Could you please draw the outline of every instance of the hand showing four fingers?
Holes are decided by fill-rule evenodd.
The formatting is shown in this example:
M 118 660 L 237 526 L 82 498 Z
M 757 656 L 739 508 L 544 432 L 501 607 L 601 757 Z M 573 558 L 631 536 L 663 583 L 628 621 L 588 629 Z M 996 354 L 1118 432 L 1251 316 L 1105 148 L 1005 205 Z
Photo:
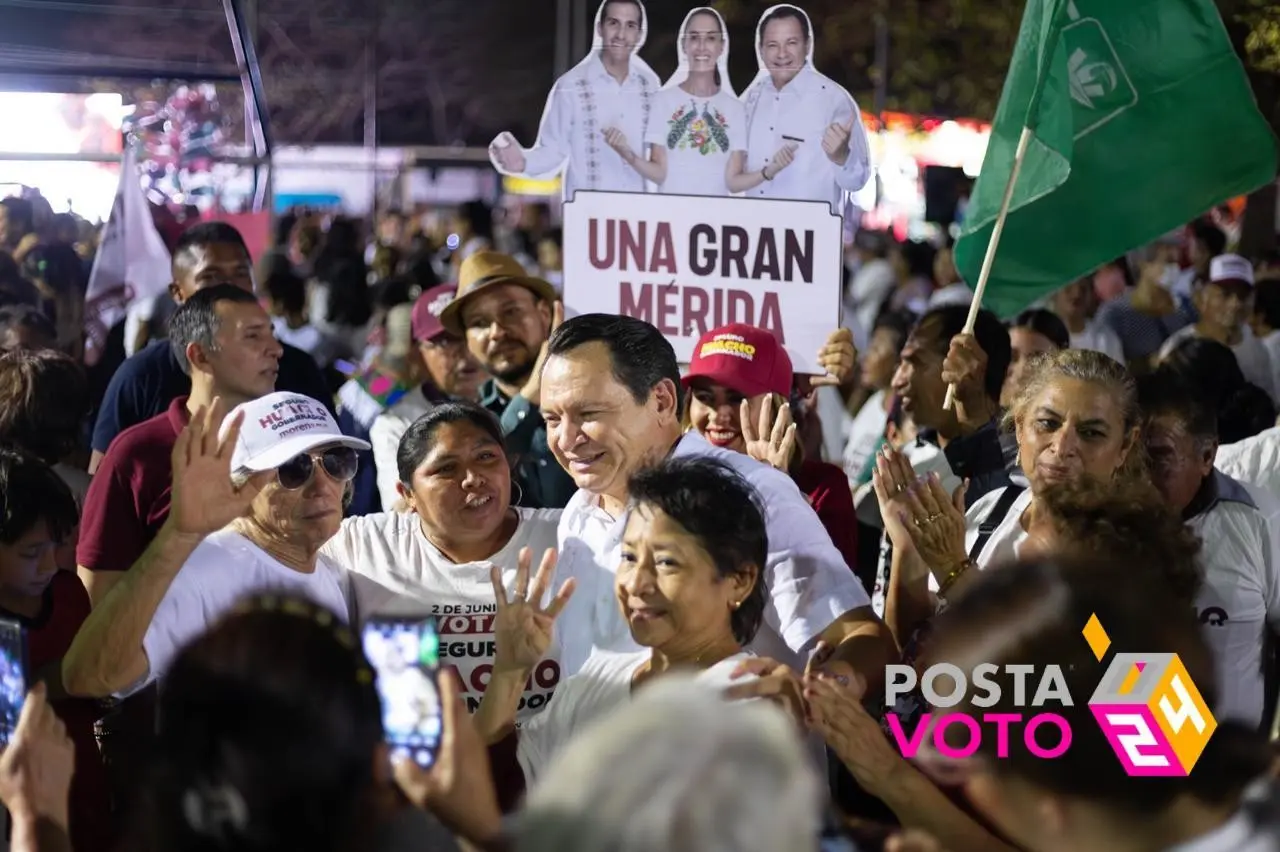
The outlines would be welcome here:
M 513 595 L 508 597 L 498 565 L 491 566 L 491 578 L 497 605 L 494 627 L 496 649 L 494 668 L 506 670 L 532 669 L 546 654 L 551 644 L 554 623 L 572 594 L 575 586 L 573 577 L 566 580 L 549 604 L 544 607 L 542 603 L 553 578 L 556 562 L 556 552 L 550 548 L 546 551 L 530 586 L 531 550 L 527 547 L 520 550 Z

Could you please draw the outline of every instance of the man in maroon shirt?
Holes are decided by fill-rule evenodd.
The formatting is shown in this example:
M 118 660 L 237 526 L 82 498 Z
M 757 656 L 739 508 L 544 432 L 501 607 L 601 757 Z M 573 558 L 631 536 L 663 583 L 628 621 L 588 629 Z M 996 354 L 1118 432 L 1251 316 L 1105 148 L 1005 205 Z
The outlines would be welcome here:
M 174 399 L 166 412 L 125 430 L 112 442 L 92 480 L 84 504 L 76 555 L 79 576 L 93 601 L 98 603 L 141 555 L 166 520 L 169 509 L 171 473 L 170 456 L 177 437 L 194 411 L 220 397 L 228 407 L 274 392 L 281 349 L 273 334 L 271 320 L 252 294 L 234 285 L 217 285 L 192 294 L 171 318 L 169 342 L 181 366 L 191 379 L 191 395 Z M 126 716 L 103 720 L 103 749 L 113 769 L 113 784 L 119 800 L 132 786 L 132 760 L 142 745 L 129 733 L 137 723 L 139 735 L 148 735 L 150 696 Z
M 44 681 L 50 701 L 75 745 L 75 771 L 70 800 L 71 832 L 74 849 L 95 852 L 112 848 L 113 830 L 103 765 L 94 738 L 95 703 L 68 697 L 62 683 L 61 661 L 90 611 L 89 599 L 82 585 L 70 572 L 58 570 L 56 554 L 59 545 L 74 532 L 79 513 L 72 493 L 53 470 L 36 458 L 5 449 L 0 451 L 0 615 L 18 622 L 26 629 L 28 676 L 29 683 Z

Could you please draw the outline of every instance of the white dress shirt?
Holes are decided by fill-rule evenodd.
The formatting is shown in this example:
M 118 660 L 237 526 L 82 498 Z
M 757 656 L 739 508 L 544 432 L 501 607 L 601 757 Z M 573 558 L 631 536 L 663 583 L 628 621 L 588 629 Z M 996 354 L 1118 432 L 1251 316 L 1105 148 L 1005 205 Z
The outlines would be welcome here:
M 869 143 L 859 109 L 850 94 L 829 78 L 807 65 L 779 91 L 768 74 L 762 74 L 744 95 L 748 132 L 748 171 L 761 170 L 787 141 L 784 136 L 801 139 L 793 162 L 774 177 L 746 193 L 747 197 L 797 200 L 828 201 L 837 215 L 841 212 L 844 193 L 861 190 L 871 175 Z M 849 155 L 843 166 L 835 165 L 822 149 L 823 134 L 832 123 L 846 124 L 855 118 L 849 140 Z
M 578 189 L 626 192 L 645 192 L 645 180 L 604 141 L 603 130 L 613 126 L 621 130 L 634 151 L 642 156 L 654 99 L 660 85 L 657 76 L 641 61 L 633 59 L 628 77 L 620 83 L 609 74 L 597 53 L 569 71 L 557 81 L 547 102 L 537 141 L 532 148 L 523 150 L 526 161 L 525 175 L 539 178 L 553 175 L 564 166 L 564 199 L 571 200 Z
M 760 656 L 770 657 L 801 672 L 819 634 L 846 612 L 869 605 L 869 597 L 848 567 L 815 513 L 791 477 L 744 454 L 717 448 L 695 433 L 685 433 L 671 456 L 676 457 L 709 457 L 734 469 L 756 489 L 764 506 L 769 552 L 763 576 L 768 594 L 764 622 L 748 650 Z M 556 623 L 556 638 L 560 651 L 562 678 L 579 672 L 593 650 L 623 653 L 639 650 L 620 611 L 614 584 L 626 517 L 613 518 L 601 508 L 598 497 L 580 490 L 571 499 L 560 519 L 557 585 L 569 576 L 576 577 L 577 590 Z

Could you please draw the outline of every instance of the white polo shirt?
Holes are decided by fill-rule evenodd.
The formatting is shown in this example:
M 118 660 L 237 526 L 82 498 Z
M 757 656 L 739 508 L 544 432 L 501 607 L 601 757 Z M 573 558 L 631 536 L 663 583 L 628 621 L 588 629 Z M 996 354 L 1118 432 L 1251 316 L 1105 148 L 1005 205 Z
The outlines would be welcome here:
M 869 605 L 867 594 L 838 551 L 810 505 L 789 476 L 743 454 L 715 447 L 694 432 L 683 435 L 672 457 L 707 457 L 725 464 L 742 476 L 757 490 L 764 506 L 769 552 L 763 576 L 768 594 L 764 623 L 749 650 L 756 655 L 772 658 L 800 672 L 818 635 L 846 612 Z M 614 589 L 625 518 L 613 518 L 600 508 L 598 497 L 579 489 L 563 512 L 558 532 L 560 553 L 557 584 L 572 575 L 579 587 L 556 624 L 563 677 L 569 677 L 581 670 L 593 649 L 623 653 L 639 650 L 619 609 Z
M 1217 497 L 1209 507 L 1187 523 L 1203 540 L 1201 558 L 1205 573 L 1205 583 L 1195 603 L 1205 637 L 1213 653 L 1220 690 L 1214 716 L 1259 725 L 1264 705 L 1264 649 L 1269 632 L 1280 630 L 1280 570 L 1277 565 L 1280 522 L 1280 501 L 1263 491 L 1245 485 L 1218 471 L 1214 471 Z

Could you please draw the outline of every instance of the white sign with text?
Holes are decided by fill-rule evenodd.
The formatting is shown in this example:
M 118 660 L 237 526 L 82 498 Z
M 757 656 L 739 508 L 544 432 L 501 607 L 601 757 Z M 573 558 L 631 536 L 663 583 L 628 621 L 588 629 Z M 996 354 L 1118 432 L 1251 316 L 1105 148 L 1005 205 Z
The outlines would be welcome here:
M 843 261 L 842 220 L 823 202 L 580 191 L 564 208 L 564 299 L 568 315 L 602 313 L 639 317 L 659 328 L 673 345 L 680 363 L 689 363 L 698 337 L 710 329 L 739 321 L 771 331 L 784 344 L 797 374 L 821 374 L 816 355 L 840 322 Z

